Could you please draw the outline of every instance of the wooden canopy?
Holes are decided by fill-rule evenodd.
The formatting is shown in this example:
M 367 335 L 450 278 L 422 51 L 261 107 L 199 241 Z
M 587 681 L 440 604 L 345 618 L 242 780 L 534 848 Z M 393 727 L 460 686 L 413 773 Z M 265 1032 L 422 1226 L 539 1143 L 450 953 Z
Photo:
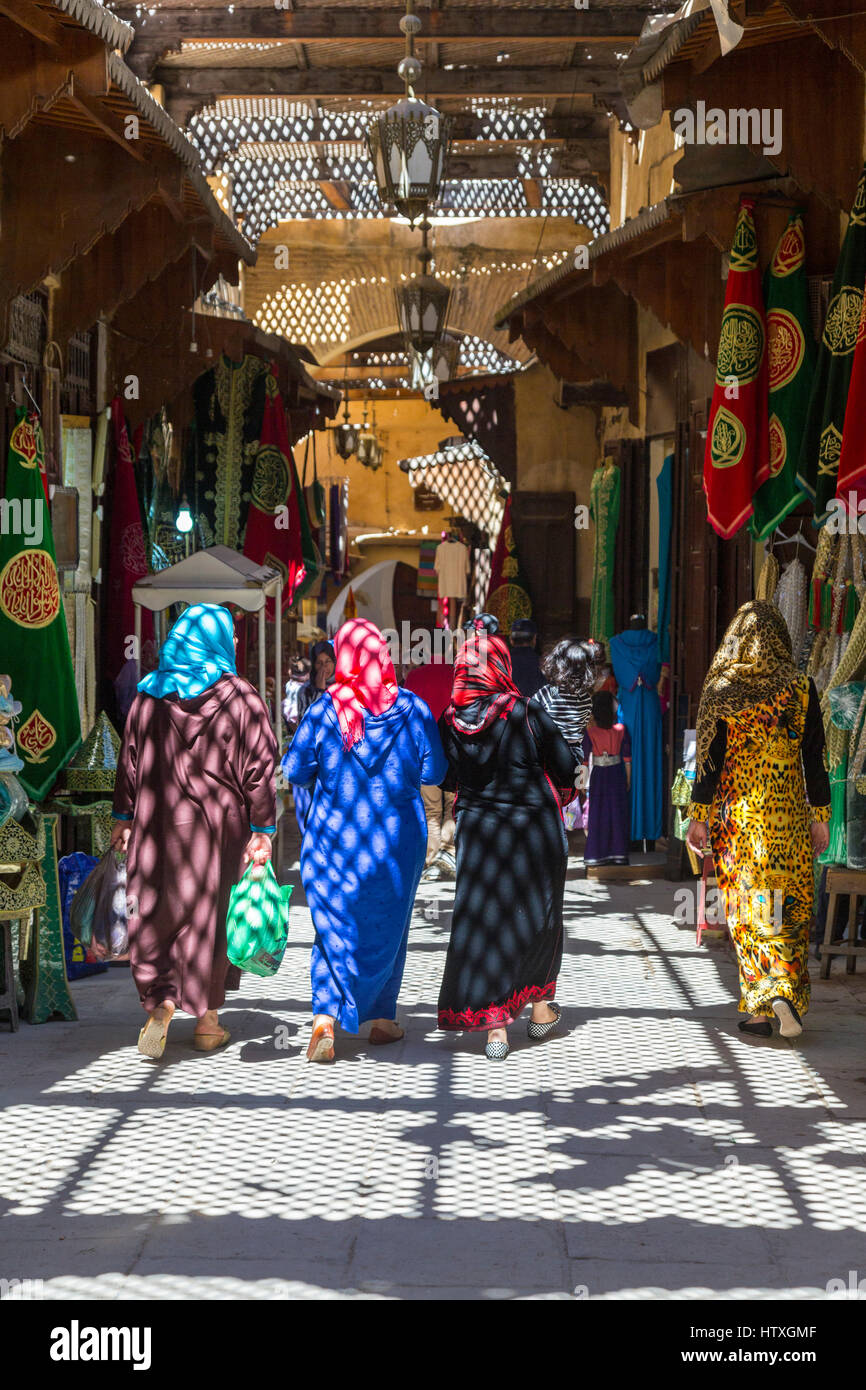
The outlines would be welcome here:
M 650 311 L 683 342 L 692 345 L 700 357 L 715 358 L 724 300 L 722 257 L 730 248 L 742 193 L 756 198 L 755 216 L 762 263 L 767 264 L 794 206 L 805 206 L 809 268 L 833 264 L 838 246 L 838 219 L 817 197 L 804 197 L 792 180 L 772 180 L 669 197 L 589 245 L 587 268 L 561 265 L 517 296 L 496 315 L 497 326 L 507 326 L 512 339 L 518 336 L 566 383 L 606 382 L 624 392 L 633 424 L 639 424 L 637 305 Z
M 202 171 L 196 150 L 114 50 L 128 48 L 133 32 L 95 0 L 0 0 L 0 38 L 4 67 L 0 103 L 0 345 L 8 339 L 8 310 L 13 298 L 50 285 L 49 335 L 64 350 L 70 336 L 100 320 L 116 320 L 122 308 L 144 303 L 154 285 L 173 293 L 173 312 L 182 314 L 220 275 L 236 284 L 239 260 L 252 264 L 254 250 L 222 210 Z

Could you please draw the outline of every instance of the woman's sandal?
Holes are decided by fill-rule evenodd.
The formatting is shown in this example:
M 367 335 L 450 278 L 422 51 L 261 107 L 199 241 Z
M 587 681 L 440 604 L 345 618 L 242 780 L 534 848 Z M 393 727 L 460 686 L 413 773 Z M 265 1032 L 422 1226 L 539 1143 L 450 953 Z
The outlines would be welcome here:
M 397 1042 L 401 1040 L 405 1037 L 405 1031 L 401 1028 L 398 1033 L 393 1034 L 385 1030 L 374 1025 L 370 1030 L 369 1039 L 370 1043 L 374 1045 L 385 1045 Z
M 792 1003 L 788 1000 L 777 996 L 771 1002 L 771 1007 L 779 1022 L 780 1028 L 780 1035 L 784 1038 L 794 1038 L 800 1036 L 803 1031 L 802 1021 L 798 1012 Z
M 544 1023 L 535 1022 L 530 1020 L 527 1026 L 528 1037 L 533 1040 L 540 1040 L 548 1036 L 556 1027 L 560 1020 L 561 1014 L 561 1007 L 551 1000 L 547 1005 L 555 1015 L 554 1019 Z
M 193 1033 L 193 1047 L 200 1052 L 212 1052 L 227 1044 L 230 1039 L 231 1035 L 228 1029 L 222 1027 L 218 1033 Z
M 744 1020 L 739 1022 L 738 1027 L 740 1031 L 747 1035 L 763 1037 L 772 1037 L 772 1027 L 769 1020 L 762 1020 L 750 1021 Z
M 313 1030 L 306 1054 L 308 1062 L 329 1063 L 335 1061 L 333 1025 L 318 1025 Z
M 162 1058 L 165 1048 L 168 1028 L 172 1017 L 157 1019 L 152 1014 L 140 1032 L 138 1042 L 138 1051 L 141 1055 L 156 1060 Z

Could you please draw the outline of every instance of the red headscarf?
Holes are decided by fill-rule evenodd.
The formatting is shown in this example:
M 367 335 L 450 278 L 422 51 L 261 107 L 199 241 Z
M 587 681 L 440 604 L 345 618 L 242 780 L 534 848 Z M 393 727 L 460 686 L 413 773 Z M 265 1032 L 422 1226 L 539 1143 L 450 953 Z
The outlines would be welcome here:
M 327 690 L 336 709 L 345 747 L 349 749 L 364 738 L 365 712 L 380 716 L 392 706 L 399 693 L 395 672 L 385 639 L 376 625 L 367 620 L 355 619 L 343 624 L 336 634 L 334 641 L 336 660 L 335 681 Z
M 512 666 L 510 653 L 504 641 L 497 636 L 478 630 L 470 631 L 462 648 L 454 663 L 454 679 L 451 702 L 445 713 L 446 721 L 461 732 L 471 735 L 485 729 L 498 717 L 507 717 L 516 699 L 521 698 L 512 678 Z M 460 719 L 460 710 L 480 699 L 491 700 L 480 723 L 466 723 Z

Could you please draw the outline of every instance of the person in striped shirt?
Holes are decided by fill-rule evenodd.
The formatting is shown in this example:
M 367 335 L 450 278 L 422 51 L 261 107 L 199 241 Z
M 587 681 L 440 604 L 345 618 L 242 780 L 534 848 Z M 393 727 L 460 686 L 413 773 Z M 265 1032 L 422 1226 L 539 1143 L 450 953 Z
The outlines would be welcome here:
M 533 697 L 533 701 L 541 706 L 557 725 L 567 742 L 580 754 L 588 720 L 592 712 L 592 699 L 595 671 L 587 655 L 585 645 L 576 638 L 564 638 L 546 654 L 542 663 L 542 672 L 546 682 Z

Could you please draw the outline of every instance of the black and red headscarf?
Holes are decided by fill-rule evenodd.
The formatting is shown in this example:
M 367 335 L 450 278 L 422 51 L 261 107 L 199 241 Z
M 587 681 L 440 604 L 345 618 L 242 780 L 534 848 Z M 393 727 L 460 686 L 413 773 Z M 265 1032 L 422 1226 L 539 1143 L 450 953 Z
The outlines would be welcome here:
M 476 734 L 487 728 L 495 719 L 507 717 L 520 694 L 513 681 L 511 657 L 507 645 L 497 636 L 478 630 L 470 632 L 454 664 L 454 677 L 451 700 L 444 717 L 447 723 L 464 734 Z M 469 721 L 462 717 L 462 713 L 479 701 L 489 702 L 479 710 L 480 717 Z

